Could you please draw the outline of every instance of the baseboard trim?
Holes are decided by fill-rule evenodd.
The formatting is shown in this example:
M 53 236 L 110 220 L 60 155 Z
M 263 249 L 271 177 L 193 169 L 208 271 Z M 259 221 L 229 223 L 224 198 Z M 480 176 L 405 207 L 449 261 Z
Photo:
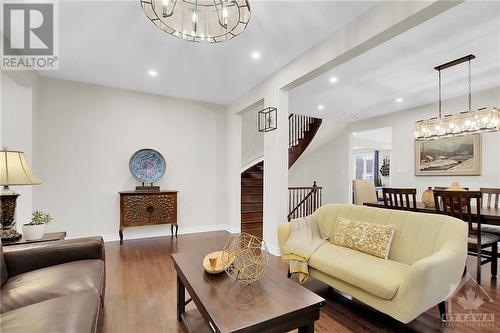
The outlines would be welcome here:
M 200 226 L 192 227 L 185 227 L 179 226 L 178 235 L 200 233 L 218 231 L 226 231 L 233 234 L 238 232 L 237 228 L 233 226 L 222 224 L 217 225 Z M 160 237 L 171 236 L 170 228 L 167 224 L 167 230 L 157 230 L 153 231 L 141 230 L 138 232 L 126 232 L 131 231 L 135 228 L 124 228 L 124 240 L 139 239 L 145 238 Z M 102 235 L 105 242 L 119 241 L 119 237 L 118 232 L 116 234 L 112 234 Z

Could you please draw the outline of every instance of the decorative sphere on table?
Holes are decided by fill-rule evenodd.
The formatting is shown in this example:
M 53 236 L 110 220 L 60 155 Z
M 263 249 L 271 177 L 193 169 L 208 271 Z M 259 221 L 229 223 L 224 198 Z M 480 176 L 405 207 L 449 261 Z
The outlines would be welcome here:
M 225 244 L 223 251 L 227 253 L 226 258 L 232 258 L 233 260 L 231 264 L 227 265 L 225 270 L 228 276 L 234 280 L 247 285 L 257 281 L 263 276 L 268 266 L 269 256 L 265 242 L 261 239 L 247 233 L 243 233 L 233 237 Z

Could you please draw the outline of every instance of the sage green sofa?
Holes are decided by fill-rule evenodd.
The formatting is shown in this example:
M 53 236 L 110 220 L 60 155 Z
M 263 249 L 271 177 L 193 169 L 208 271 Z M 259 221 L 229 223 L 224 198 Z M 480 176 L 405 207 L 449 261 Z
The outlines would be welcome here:
M 308 263 L 310 276 L 359 301 L 404 323 L 408 323 L 424 312 L 445 300 L 454 292 L 460 281 L 464 270 L 467 253 L 467 240 L 468 232 L 466 223 L 448 216 L 343 204 L 330 204 L 320 208 L 313 214 L 327 235 L 332 235 L 337 223 L 337 217 L 380 224 L 391 224 L 395 226 L 395 232 L 388 260 L 326 242 L 311 257 Z M 278 234 L 281 253 L 290 233 L 290 223 L 279 224 Z

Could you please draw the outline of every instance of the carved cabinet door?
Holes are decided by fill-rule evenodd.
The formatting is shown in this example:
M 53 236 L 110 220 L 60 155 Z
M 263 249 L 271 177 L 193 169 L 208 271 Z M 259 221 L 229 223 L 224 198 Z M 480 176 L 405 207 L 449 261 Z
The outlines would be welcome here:
M 174 194 L 169 193 L 165 194 L 144 194 L 124 195 L 121 199 L 122 212 L 121 225 L 125 227 L 156 224 L 173 224 L 177 223 L 176 195 Z

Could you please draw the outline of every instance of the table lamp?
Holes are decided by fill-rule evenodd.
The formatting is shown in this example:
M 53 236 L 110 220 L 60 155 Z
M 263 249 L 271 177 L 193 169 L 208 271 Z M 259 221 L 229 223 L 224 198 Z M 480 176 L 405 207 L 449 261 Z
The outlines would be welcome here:
M 9 189 L 9 185 L 35 185 L 40 183 L 31 171 L 26 161 L 24 153 L 19 151 L 10 151 L 4 147 L 0 152 L 0 186 L 4 186 L 0 193 L 0 220 L 1 226 L 0 237 L 3 239 L 15 239 L 21 236 L 14 227 L 15 225 L 14 219 L 17 197 L 21 195 Z

